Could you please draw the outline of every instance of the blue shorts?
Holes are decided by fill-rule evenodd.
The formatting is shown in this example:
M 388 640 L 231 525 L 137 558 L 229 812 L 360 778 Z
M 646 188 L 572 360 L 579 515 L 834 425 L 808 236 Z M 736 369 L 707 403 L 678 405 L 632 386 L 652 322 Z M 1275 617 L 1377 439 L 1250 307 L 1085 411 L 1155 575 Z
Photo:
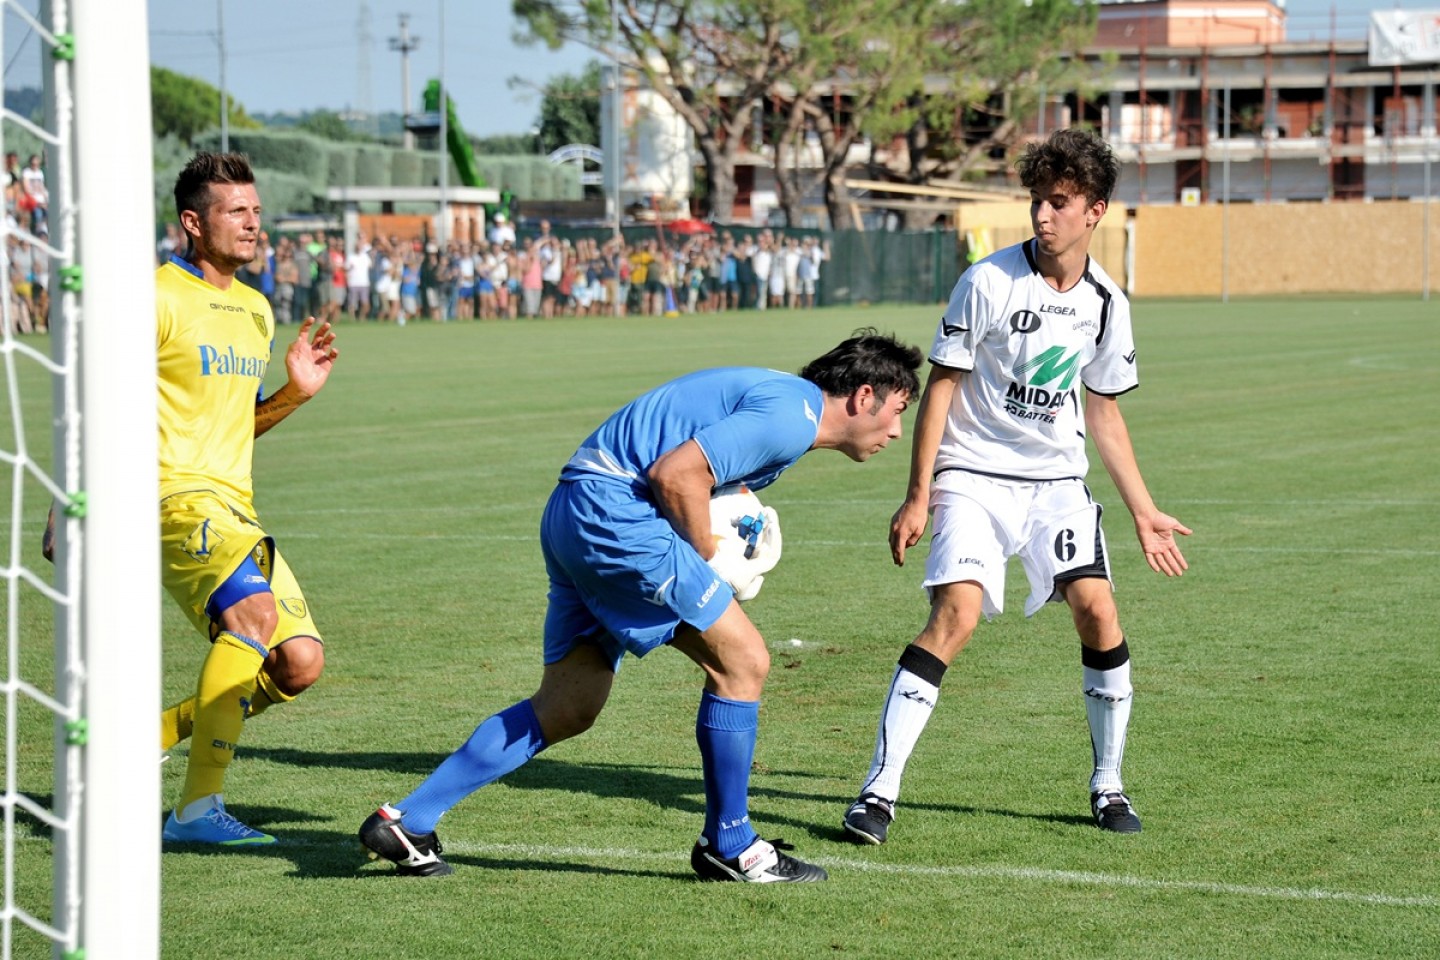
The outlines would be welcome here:
M 627 484 L 598 480 L 579 480 L 559 483 L 547 503 L 541 523 L 541 543 L 550 585 L 544 631 L 544 664 L 556 663 L 583 641 L 597 642 L 616 671 L 625 653 L 641 656 L 670 641 L 683 622 L 703 631 L 713 625 L 729 606 L 734 592 L 675 530 L 651 502 L 637 498 Z

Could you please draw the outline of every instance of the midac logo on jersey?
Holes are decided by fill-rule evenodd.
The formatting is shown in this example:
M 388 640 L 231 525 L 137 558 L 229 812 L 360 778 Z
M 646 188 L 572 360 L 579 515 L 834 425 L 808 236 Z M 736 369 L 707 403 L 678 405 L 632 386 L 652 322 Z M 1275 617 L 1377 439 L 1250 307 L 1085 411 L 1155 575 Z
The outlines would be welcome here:
M 1031 419 L 1041 419 L 1048 423 L 1053 421 L 1053 413 L 1067 401 L 1075 399 L 1071 386 L 1079 370 L 1080 356 L 1079 351 L 1066 355 L 1063 347 L 1056 345 L 1016 368 L 1006 394 L 1006 411 Z
M 1034 358 L 1019 366 L 1014 373 L 1014 378 L 1031 386 L 1044 386 L 1059 381 L 1055 388 L 1063 392 L 1069 388 L 1079 370 L 1080 356 L 1079 351 L 1066 355 L 1063 347 L 1057 345 L 1050 348 Z
M 267 359 L 256 356 L 241 356 L 236 353 L 233 345 L 227 345 L 223 351 L 209 345 L 200 345 L 199 350 L 201 376 L 232 376 L 264 378 L 267 366 Z

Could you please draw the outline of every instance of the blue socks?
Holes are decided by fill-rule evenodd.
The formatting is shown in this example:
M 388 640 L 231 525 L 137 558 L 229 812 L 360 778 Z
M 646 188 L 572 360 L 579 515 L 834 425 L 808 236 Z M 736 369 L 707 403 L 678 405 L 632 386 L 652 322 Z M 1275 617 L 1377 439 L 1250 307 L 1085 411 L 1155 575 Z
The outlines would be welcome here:
M 395 805 L 403 812 L 403 827 L 412 833 L 425 834 L 433 832 L 440 818 L 452 807 L 471 793 L 518 768 L 547 746 L 529 699 L 515 704 L 483 721 L 464 744 L 447 758 L 411 794 Z
M 696 738 L 701 754 L 706 800 L 704 834 L 720 857 L 734 857 L 757 839 L 748 817 L 748 787 L 758 728 L 759 703 L 724 699 L 704 691 L 696 721 Z M 404 828 L 416 834 L 432 833 L 443 814 L 474 791 L 518 768 L 547 746 L 528 698 L 482 721 L 466 743 L 448 757 L 408 796 L 395 805 L 402 811 Z
M 759 702 L 746 702 L 723 699 L 705 690 L 702 696 L 697 717 L 696 736 L 701 755 L 706 801 L 704 835 L 719 855 L 725 858 L 735 857 L 753 842 L 757 836 L 748 821 L 748 786 L 758 730 Z

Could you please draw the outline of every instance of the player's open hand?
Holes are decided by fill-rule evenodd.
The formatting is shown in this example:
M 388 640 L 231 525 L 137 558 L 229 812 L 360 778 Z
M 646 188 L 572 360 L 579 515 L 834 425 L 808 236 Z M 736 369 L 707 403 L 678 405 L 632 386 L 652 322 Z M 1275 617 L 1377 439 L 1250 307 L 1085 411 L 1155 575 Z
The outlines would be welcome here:
M 338 349 L 334 347 L 335 335 L 330 322 L 320 322 L 318 326 L 315 317 L 308 317 L 301 325 L 296 339 L 287 350 L 285 358 L 287 373 L 291 384 L 307 399 L 315 395 L 324 385 L 338 356 Z
M 896 512 L 892 519 L 889 541 L 892 553 L 893 562 L 898 566 L 903 566 L 906 550 L 916 544 L 922 537 L 928 522 L 928 504 L 923 501 L 907 499 Z
M 1148 563 L 1152 570 L 1170 576 L 1181 576 L 1188 566 L 1175 538 L 1176 533 L 1188 536 L 1193 531 L 1171 516 L 1158 512 L 1151 516 L 1135 518 L 1137 535 Z

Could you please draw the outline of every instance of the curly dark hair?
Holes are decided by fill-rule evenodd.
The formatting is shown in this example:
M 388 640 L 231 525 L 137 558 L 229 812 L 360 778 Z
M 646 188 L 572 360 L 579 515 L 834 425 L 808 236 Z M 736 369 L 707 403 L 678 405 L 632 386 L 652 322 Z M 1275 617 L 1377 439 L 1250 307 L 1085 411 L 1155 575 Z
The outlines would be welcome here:
M 853 335 L 822 356 L 810 362 L 799 372 L 799 376 L 816 384 L 826 393 L 833 396 L 848 396 L 864 385 L 870 385 L 882 401 L 894 389 L 915 397 L 919 390 L 918 370 L 923 360 L 923 354 L 918 348 L 902 342 L 892 336 L 880 334 L 873 326 L 855 330 Z
M 177 178 L 174 188 L 174 196 L 177 214 L 189 210 L 203 214 L 210 201 L 210 184 L 253 184 L 256 178 L 247 158 L 242 154 L 228 153 L 198 152 L 184 167 Z
M 1028 144 L 1016 163 L 1022 185 L 1029 189 L 1053 187 L 1057 183 L 1066 182 L 1074 184 L 1090 203 L 1110 200 L 1119 176 L 1120 164 L 1109 147 L 1099 136 L 1087 131 L 1073 128 L 1054 131 L 1045 141 Z

